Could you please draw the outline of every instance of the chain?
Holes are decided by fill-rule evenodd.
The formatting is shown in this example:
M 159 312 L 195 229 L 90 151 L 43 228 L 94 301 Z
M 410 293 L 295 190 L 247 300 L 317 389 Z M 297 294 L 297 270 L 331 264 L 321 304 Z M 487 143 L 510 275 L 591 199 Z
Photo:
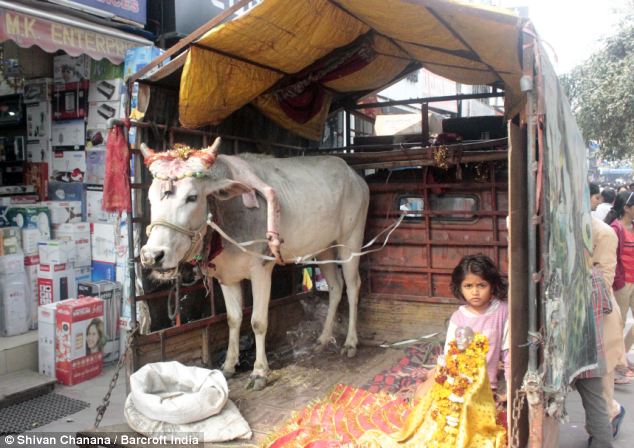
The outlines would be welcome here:
M 95 419 L 94 428 L 98 428 L 110 403 L 110 396 L 116 385 L 121 369 L 124 365 L 130 351 L 135 336 L 139 329 L 138 323 L 135 323 L 133 328 L 128 331 L 128 337 L 124 353 L 120 357 L 113 375 L 110 382 L 108 390 L 102 400 L 102 404 L 97 407 L 97 414 Z
M 519 448 L 520 444 L 519 439 L 519 429 L 518 427 L 520 418 L 524 405 L 525 401 L 526 393 L 523 389 L 517 389 L 512 405 L 511 432 L 510 440 L 511 442 L 510 446 L 513 448 Z

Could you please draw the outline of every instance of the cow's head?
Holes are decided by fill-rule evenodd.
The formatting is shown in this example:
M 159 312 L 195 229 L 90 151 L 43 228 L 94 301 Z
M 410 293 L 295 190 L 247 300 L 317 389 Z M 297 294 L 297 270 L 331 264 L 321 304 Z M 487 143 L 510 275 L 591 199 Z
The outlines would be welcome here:
M 151 207 L 151 224 L 147 227 L 148 239 L 146 245 L 141 248 L 140 258 L 143 266 L 152 269 L 155 278 L 165 280 L 176 277 L 180 263 L 190 261 L 200 254 L 203 248 L 203 238 L 207 231 L 208 210 L 207 205 L 207 196 L 212 195 L 218 199 L 223 200 L 252 191 L 249 187 L 226 177 L 215 165 L 221 138 L 217 138 L 211 147 L 196 150 L 183 146 L 177 146 L 169 151 L 156 153 L 142 143 L 141 150 L 153 178 L 148 195 Z

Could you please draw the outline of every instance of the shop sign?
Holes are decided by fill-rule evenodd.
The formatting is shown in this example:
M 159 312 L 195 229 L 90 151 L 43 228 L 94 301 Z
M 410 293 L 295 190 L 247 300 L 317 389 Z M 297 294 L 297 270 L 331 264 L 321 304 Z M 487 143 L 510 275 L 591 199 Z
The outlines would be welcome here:
M 60 49 L 73 56 L 78 56 L 82 54 L 87 54 L 97 60 L 105 58 L 116 64 L 123 63 L 125 52 L 128 48 L 139 46 L 139 43 L 62 23 L 4 9 L 0 9 L 0 41 L 12 40 L 21 47 L 26 48 L 35 45 L 50 53 L 54 52 Z
M 69 4 L 78 4 L 86 6 L 113 14 L 117 17 L 135 22 L 144 25 L 146 24 L 147 11 L 146 10 L 146 0 L 72 0 L 72 1 L 65 2 Z

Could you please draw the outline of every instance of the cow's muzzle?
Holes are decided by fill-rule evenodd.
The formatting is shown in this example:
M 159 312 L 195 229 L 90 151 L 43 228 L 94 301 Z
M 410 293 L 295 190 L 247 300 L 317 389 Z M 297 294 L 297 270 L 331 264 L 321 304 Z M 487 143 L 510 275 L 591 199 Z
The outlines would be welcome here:
M 181 258 L 178 263 L 190 261 L 200 254 L 202 247 L 202 242 L 207 230 L 207 222 L 203 223 L 197 230 L 191 230 L 181 226 L 162 220 L 158 220 L 151 222 L 146 229 L 146 233 L 149 238 L 153 228 L 157 226 L 163 226 L 182 234 L 186 235 L 190 240 L 189 248 Z M 154 269 L 160 268 L 166 252 L 160 248 L 155 248 L 144 246 L 141 250 L 141 262 L 146 267 Z

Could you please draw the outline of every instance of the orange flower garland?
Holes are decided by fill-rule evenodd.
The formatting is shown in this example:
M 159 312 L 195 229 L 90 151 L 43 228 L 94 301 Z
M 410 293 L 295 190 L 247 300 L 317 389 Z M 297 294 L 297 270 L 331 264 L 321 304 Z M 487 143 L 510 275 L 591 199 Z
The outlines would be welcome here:
M 489 349 L 488 339 L 483 334 L 476 334 L 471 343 L 463 352 L 459 350 L 455 340 L 450 342 L 448 352 L 444 358 L 439 358 L 435 381 L 439 387 L 434 387 L 430 392 L 432 396 L 432 406 L 430 412 L 436 424 L 435 430 L 428 446 L 430 448 L 451 448 L 455 446 L 465 393 L 477 378 L 479 369 L 485 368 L 486 360 L 486 355 Z

